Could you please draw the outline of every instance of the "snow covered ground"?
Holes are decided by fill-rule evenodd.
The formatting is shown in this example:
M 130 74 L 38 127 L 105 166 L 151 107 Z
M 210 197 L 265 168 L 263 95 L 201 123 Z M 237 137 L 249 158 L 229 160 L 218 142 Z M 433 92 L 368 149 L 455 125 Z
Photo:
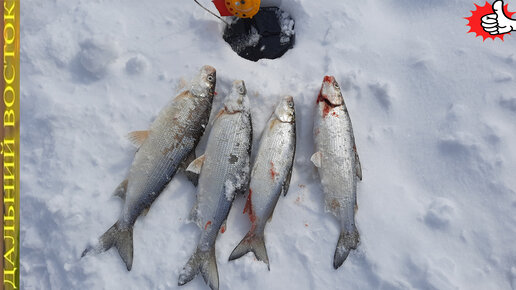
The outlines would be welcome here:
M 130 131 L 146 129 L 159 111 L 205 63 L 217 68 L 217 93 L 214 113 L 233 79 L 244 79 L 251 97 L 255 143 L 278 98 L 286 93 L 296 97 L 298 145 L 289 195 L 281 198 L 265 234 L 272 271 L 249 255 L 229 263 L 227 257 L 249 228 L 247 216 L 242 214 L 246 197 L 238 197 L 229 216 L 227 231 L 218 238 L 216 251 L 221 289 L 516 289 L 516 91 L 516 35 L 504 37 L 506 42 L 486 40 L 467 34 L 466 19 L 474 8 L 473 0 L 392 0 L 330 1 L 273 0 L 296 19 L 296 47 L 279 59 L 251 62 L 238 57 L 222 39 L 222 24 L 191 1 L 81 0 L 21 1 L 22 175 L 21 188 L 21 280 L 23 289 L 176 289 L 178 274 L 195 248 L 200 230 L 184 221 L 194 201 L 195 188 L 179 173 L 153 205 L 148 215 L 137 220 L 134 231 L 134 262 L 130 273 L 114 250 L 80 259 L 81 252 L 116 221 L 123 203 L 110 195 L 124 177 L 136 150 L 124 136 Z M 315 99 L 325 74 L 334 74 L 343 89 L 353 124 L 364 177 L 359 185 L 357 221 L 362 243 L 336 272 L 331 265 L 338 236 L 338 221 L 324 212 L 322 191 L 315 170 L 309 160 L 313 150 L 312 125 Z M 205 289 L 204 280 L 199 276 L 181 289 Z M 516 1 L 507 1 L 511 11 L 516 10 Z M 205 137 L 197 151 L 205 146 Z

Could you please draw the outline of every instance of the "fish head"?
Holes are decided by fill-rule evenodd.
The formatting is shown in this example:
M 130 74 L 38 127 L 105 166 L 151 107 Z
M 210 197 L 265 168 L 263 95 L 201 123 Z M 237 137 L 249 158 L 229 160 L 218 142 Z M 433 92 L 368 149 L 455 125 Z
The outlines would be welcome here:
M 200 70 L 199 74 L 193 79 L 191 86 L 191 91 L 196 95 L 202 97 L 209 97 L 213 98 L 214 93 L 216 84 L 216 71 L 214 67 L 208 65 L 204 65 Z
M 317 99 L 317 103 L 324 102 L 333 107 L 342 105 L 344 104 L 344 100 L 342 96 L 340 88 L 337 82 L 333 76 L 325 76 L 322 85 Z
M 233 113 L 242 111 L 249 110 L 249 101 L 247 96 L 247 92 L 245 84 L 243 80 L 235 80 L 232 85 L 230 92 L 225 99 L 224 104 L 225 111 L 228 113 Z
M 278 104 L 275 109 L 274 113 L 275 115 L 281 122 L 292 123 L 295 121 L 295 114 L 294 101 L 292 96 L 286 96 L 282 98 L 282 99 Z

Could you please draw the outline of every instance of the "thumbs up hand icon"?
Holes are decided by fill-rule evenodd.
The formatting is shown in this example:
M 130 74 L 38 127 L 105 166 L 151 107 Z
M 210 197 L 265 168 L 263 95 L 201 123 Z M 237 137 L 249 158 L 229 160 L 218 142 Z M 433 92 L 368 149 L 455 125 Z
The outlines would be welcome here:
M 493 3 L 493 11 L 496 13 L 484 15 L 481 19 L 482 23 L 481 24 L 484 30 L 492 35 L 508 33 L 516 29 L 516 20 L 510 18 L 506 16 L 503 10 L 504 4 L 502 0 L 498 0 Z

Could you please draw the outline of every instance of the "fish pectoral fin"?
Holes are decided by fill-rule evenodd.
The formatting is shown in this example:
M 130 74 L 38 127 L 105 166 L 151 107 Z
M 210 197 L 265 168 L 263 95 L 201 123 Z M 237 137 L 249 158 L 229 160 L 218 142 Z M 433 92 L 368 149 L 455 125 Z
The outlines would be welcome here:
M 130 132 L 127 136 L 127 137 L 135 146 L 139 148 L 149 136 L 150 130 L 143 130 L 141 131 L 136 131 Z
M 322 152 L 318 151 L 312 155 L 310 159 L 315 166 L 319 168 L 320 166 L 321 168 L 322 158 Z
M 180 170 L 181 168 L 184 172 L 184 173 L 190 182 L 195 186 L 199 185 L 198 184 L 198 182 L 199 174 L 189 171 L 187 171 L 187 169 L 188 165 L 192 163 L 196 158 L 195 154 L 195 150 L 181 163 Z
M 186 170 L 189 164 L 195 160 L 196 159 L 195 150 L 193 150 L 191 154 L 180 164 L 180 169 Z
M 205 160 L 205 156 L 204 154 L 202 155 L 190 163 L 187 168 L 186 171 L 192 172 L 198 174 L 200 174 L 203 164 Z
M 355 150 L 355 166 L 356 174 L 360 181 L 361 179 L 362 181 L 362 172 L 361 163 L 357 152 Z
M 128 182 L 128 179 L 126 179 L 122 181 L 114 191 L 113 194 L 115 196 L 121 197 L 120 198 L 125 201 L 126 194 Z

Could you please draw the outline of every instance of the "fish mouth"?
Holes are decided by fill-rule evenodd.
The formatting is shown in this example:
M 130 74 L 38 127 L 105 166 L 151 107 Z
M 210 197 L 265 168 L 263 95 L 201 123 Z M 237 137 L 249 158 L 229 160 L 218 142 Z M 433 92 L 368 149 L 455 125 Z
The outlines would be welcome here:
M 325 76 L 323 80 L 319 94 L 317 98 L 317 103 L 323 102 L 327 105 L 333 107 L 341 106 L 344 103 L 340 92 L 340 88 L 338 84 L 333 76 Z
M 279 102 L 274 111 L 275 116 L 282 122 L 285 123 L 291 123 L 295 122 L 295 114 L 294 101 L 292 96 L 284 96 L 280 102 Z
M 325 76 L 323 80 L 323 82 L 332 85 L 335 80 L 334 76 Z
M 323 102 L 327 105 L 333 108 L 336 107 L 340 106 L 343 104 L 341 103 L 335 104 L 330 101 L 327 95 L 326 96 L 323 92 L 324 83 L 323 86 L 320 91 L 317 99 L 317 103 Z
M 324 98 L 323 100 L 325 104 L 333 108 L 339 106 L 341 106 L 337 104 L 333 104 L 326 98 Z

